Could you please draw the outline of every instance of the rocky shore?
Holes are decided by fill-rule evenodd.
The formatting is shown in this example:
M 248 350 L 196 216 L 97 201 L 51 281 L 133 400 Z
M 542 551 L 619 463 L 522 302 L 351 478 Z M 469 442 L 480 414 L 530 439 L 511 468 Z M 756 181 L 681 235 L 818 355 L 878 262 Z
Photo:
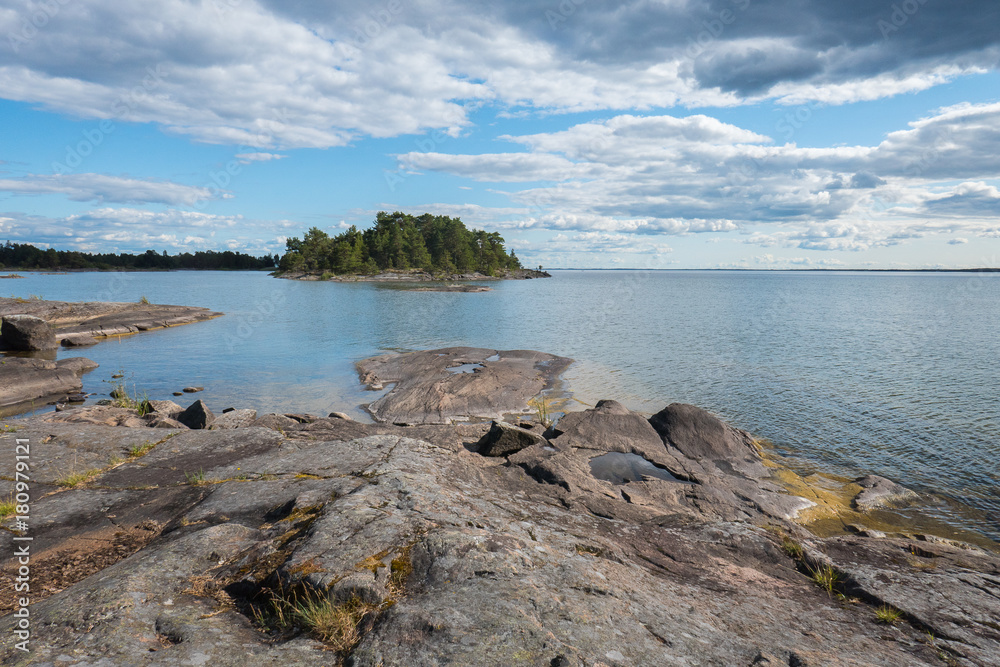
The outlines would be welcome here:
M 437 282 L 488 281 L 497 280 L 520 280 L 552 277 L 548 272 L 531 269 L 519 269 L 503 270 L 499 274 L 491 276 L 477 272 L 448 274 L 434 274 L 418 269 L 409 270 L 390 270 L 375 274 L 334 275 L 329 273 L 289 271 L 271 273 L 277 277 L 286 279 L 314 281 L 354 282 L 404 283 Z M 473 290 L 453 288 L 444 291 L 473 291 Z
M 358 365 L 365 382 L 393 382 L 402 399 L 372 406 L 379 423 L 359 423 L 336 412 L 327 417 L 234 410 L 215 415 L 200 400 L 187 407 L 155 400 L 150 414 L 110 407 L 75 408 L 19 421 L 2 442 L 24 439 L 31 445 L 31 656 L 15 649 L 15 617 L 0 617 L 0 659 L 5 664 L 97 665 L 186 664 L 235 665 L 513 665 L 615 667 L 657 665 L 997 665 L 1000 652 L 1000 558 L 991 550 L 923 534 L 855 528 L 855 534 L 820 538 L 801 523 L 816 501 L 789 492 L 788 471 L 776 468 L 753 437 L 694 406 L 673 403 L 649 418 L 610 400 L 551 422 L 521 399 L 552 379 L 569 360 L 540 353 L 453 348 L 370 359 Z M 858 480 L 855 513 L 915 499 L 891 481 L 871 476 Z M 505 420 L 467 421 L 481 411 L 475 396 L 511 372 L 522 390 L 501 409 Z M 439 382 L 424 418 L 411 400 Z M 8 517 L 0 536 L 5 555 L 13 552 L 14 522 Z M 0 478 L 0 498 L 14 491 L 13 482 Z M 14 561 L 5 562 L 3 579 L 13 582 Z
M 16 298 L 0 298 L 0 349 L 8 354 L 0 357 L 0 416 L 15 414 L 57 401 L 84 400 L 78 396 L 82 386 L 81 375 L 96 368 L 98 364 L 83 358 L 56 360 L 56 348 L 89 346 L 111 337 L 128 335 L 208 320 L 223 315 L 204 308 L 143 303 L 85 302 L 79 303 Z

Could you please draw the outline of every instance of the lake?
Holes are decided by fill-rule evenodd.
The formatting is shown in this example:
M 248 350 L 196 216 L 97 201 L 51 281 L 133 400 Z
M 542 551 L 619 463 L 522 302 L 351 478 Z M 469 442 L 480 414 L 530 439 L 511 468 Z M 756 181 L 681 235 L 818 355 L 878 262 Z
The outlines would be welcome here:
M 87 356 L 102 366 L 84 378 L 84 390 L 107 395 L 110 376 L 121 368 L 129 384 L 152 398 L 165 398 L 189 384 L 205 386 L 202 397 L 215 412 L 230 406 L 321 414 L 336 410 L 365 418 L 361 405 L 378 396 L 360 388 L 353 363 L 381 352 L 463 345 L 501 349 L 535 349 L 576 359 L 564 376 L 571 411 L 610 397 L 640 412 L 653 413 L 672 402 L 694 403 L 771 442 L 801 472 L 817 471 L 847 477 L 875 472 L 935 497 L 920 510 L 942 520 L 1000 540 L 1000 369 L 997 358 L 1000 323 L 1000 274 L 905 273 L 665 271 L 564 271 L 549 279 L 488 283 L 494 291 L 478 293 L 413 292 L 378 284 L 286 281 L 257 272 L 214 272 L 33 274 L 0 283 L 3 295 L 61 300 L 139 301 L 200 306 L 227 313 L 217 320 L 103 342 L 95 347 L 60 351 L 60 357 Z

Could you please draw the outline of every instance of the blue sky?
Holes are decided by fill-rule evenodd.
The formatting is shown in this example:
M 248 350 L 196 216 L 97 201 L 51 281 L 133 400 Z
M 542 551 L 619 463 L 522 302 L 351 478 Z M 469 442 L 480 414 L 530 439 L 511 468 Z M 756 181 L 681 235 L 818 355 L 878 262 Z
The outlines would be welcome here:
M 91 251 L 235 249 L 255 254 L 282 252 L 284 240 L 316 225 L 334 234 L 348 225 L 368 226 L 379 209 L 458 216 L 471 226 L 499 231 L 528 266 L 602 268 L 912 268 L 1000 266 L 1000 6 L 995 2 L 746 0 L 516 1 L 389 0 L 372 3 L 230 0 L 151 0 L 131 6 L 86 0 L 0 0 L 0 240 Z

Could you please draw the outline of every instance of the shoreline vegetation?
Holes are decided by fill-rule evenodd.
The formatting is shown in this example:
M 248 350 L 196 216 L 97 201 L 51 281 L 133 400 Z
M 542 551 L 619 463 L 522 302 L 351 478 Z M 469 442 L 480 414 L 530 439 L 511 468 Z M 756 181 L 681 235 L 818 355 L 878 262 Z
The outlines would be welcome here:
M 201 251 L 169 255 L 164 251 L 157 253 L 151 249 L 137 255 L 128 253 L 101 253 L 95 254 L 76 251 L 57 250 L 50 248 L 44 250 L 30 244 L 18 244 L 7 241 L 0 249 L 0 270 L 53 271 L 121 271 L 216 270 L 267 270 L 276 267 L 278 256 L 265 255 L 257 257 L 235 251 Z
M 550 277 L 545 271 L 524 269 L 513 251 L 507 252 L 504 240 L 498 233 L 468 229 L 460 219 L 426 214 L 415 216 L 399 212 L 389 213 L 383 211 L 377 214 L 374 226 L 363 231 L 354 226 L 333 237 L 313 226 L 302 238 L 289 238 L 286 243 L 287 252 L 282 256 L 273 275 L 287 279 L 353 281 L 404 281 L 419 282 Z

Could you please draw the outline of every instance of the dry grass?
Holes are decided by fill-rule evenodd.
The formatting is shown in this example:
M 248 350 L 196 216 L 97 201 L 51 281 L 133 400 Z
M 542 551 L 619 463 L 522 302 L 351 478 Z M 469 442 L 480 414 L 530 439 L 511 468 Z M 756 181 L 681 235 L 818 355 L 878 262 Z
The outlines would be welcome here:
M 86 471 L 72 472 L 61 478 L 55 481 L 56 485 L 68 488 L 77 488 L 84 485 L 103 472 L 101 469 L 91 469 Z
M 378 613 L 379 606 L 365 602 L 356 596 L 344 602 L 337 602 L 325 596 L 308 596 L 294 606 L 293 615 L 296 621 L 318 639 L 327 644 L 335 651 L 348 652 L 361 640 L 360 624 L 370 615 Z

